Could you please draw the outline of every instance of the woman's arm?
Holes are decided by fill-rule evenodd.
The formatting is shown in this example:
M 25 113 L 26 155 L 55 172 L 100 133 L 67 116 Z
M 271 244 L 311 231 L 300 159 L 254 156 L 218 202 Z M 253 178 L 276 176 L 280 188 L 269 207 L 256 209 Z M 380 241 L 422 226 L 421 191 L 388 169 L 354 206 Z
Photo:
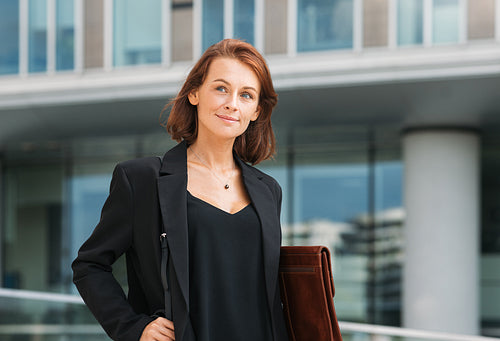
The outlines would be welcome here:
M 132 189 L 126 174 L 121 165 L 116 165 L 110 187 L 110 193 L 102 209 L 100 221 L 90 237 L 81 247 L 72 265 L 74 275 L 73 280 L 86 304 L 107 333 L 113 340 L 138 341 L 144 329 L 155 318 L 142 314 L 137 314 L 130 305 L 121 287 L 112 274 L 112 264 L 125 252 L 129 249 L 132 244 L 134 206 Z

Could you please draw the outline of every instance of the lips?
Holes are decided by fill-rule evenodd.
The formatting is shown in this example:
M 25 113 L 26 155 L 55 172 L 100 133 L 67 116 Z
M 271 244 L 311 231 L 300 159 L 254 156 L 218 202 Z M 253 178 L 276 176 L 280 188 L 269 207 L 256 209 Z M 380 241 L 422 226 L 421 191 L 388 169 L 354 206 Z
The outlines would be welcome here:
M 217 114 L 216 116 L 221 119 L 229 122 L 237 122 L 238 120 L 237 118 L 225 115 L 223 115 Z

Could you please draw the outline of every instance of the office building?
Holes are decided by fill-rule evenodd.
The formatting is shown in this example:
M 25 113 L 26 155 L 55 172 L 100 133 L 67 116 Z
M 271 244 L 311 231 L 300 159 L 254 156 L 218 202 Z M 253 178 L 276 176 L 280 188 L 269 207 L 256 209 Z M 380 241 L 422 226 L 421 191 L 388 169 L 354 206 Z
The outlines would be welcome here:
M 277 157 L 258 166 L 278 180 L 283 188 L 282 220 L 284 244 L 325 244 L 332 249 L 337 312 L 339 320 L 469 334 L 500 336 L 500 119 L 500 0 L 24 0 L 0 0 L 0 334 L 15 339 L 17 325 L 86 325 L 96 323 L 83 306 L 65 300 L 75 294 L 70 264 L 78 249 L 96 225 L 116 162 L 142 156 L 161 155 L 175 144 L 158 124 L 161 109 L 177 92 L 191 66 L 205 48 L 225 37 L 242 38 L 255 45 L 267 58 L 280 100 L 272 118 L 278 141 Z M 116 276 L 124 283 L 123 262 L 116 265 Z

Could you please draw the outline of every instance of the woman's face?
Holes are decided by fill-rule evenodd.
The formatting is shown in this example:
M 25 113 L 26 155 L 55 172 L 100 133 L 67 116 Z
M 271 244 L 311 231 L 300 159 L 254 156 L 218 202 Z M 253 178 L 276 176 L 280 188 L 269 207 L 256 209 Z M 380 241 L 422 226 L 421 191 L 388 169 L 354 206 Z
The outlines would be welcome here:
M 189 95 L 190 104 L 197 106 L 198 120 L 198 137 L 207 134 L 217 138 L 234 139 L 245 132 L 250 122 L 256 120 L 259 114 L 260 83 L 255 73 L 250 67 L 236 59 L 219 57 L 213 60 L 210 65 L 203 84 Z

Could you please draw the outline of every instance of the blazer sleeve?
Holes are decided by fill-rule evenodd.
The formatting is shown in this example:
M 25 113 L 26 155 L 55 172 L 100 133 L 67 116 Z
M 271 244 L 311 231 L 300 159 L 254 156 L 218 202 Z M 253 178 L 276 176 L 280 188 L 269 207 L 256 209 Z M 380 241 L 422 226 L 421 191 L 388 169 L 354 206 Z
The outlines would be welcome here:
M 130 305 L 123 290 L 112 274 L 112 264 L 125 252 L 132 246 L 134 205 L 132 189 L 124 169 L 118 164 L 113 173 L 109 195 L 102 209 L 100 220 L 92 234 L 79 250 L 78 255 L 72 264 L 73 274 L 73 280 L 84 301 L 106 332 L 113 340 L 134 341 L 139 340 L 143 330 L 155 318 L 142 314 L 137 314 Z

